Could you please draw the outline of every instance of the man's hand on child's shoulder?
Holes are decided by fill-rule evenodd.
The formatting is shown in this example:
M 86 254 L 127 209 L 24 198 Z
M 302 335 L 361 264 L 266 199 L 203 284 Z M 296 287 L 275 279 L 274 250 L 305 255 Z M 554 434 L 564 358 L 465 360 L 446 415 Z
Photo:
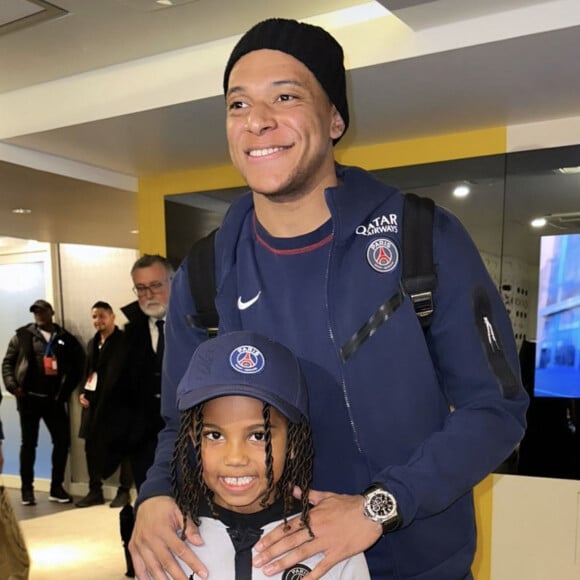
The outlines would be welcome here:
M 310 524 L 314 537 L 313 539 L 298 517 L 291 520 L 287 529 L 282 523 L 262 538 L 254 547 L 259 554 L 252 560 L 255 567 L 263 567 L 263 572 L 268 576 L 272 576 L 317 554 L 324 554 L 323 558 L 307 576 L 308 580 L 319 580 L 336 564 L 365 550 L 374 544 L 382 534 L 382 527 L 367 518 L 363 515 L 364 498 L 360 495 L 342 495 L 311 490 L 309 494 L 310 503 L 314 506 L 310 512 Z

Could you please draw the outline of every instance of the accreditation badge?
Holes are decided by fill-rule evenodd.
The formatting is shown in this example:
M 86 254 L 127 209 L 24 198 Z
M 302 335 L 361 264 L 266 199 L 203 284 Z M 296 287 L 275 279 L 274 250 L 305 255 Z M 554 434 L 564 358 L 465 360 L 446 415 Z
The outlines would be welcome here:
M 44 374 L 47 376 L 54 376 L 58 374 L 57 360 L 55 356 L 45 355 L 43 357 L 43 364 Z
M 97 372 L 92 372 L 88 378 L 84 387 L 84 390 L 93 392 L 96 391 L 97 385 Z

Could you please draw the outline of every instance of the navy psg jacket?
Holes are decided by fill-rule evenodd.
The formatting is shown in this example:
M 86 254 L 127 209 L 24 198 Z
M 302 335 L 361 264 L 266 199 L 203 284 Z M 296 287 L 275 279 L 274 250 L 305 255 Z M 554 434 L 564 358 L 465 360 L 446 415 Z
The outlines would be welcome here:
M 336 165 L 340 185 L 325 192 L 332 218 L 317 240 L 305 239 L 300 247 L 273 247 L 255 220 L 251 193 L 231 205 L 216 238 L 217 307 L 220 314 L 220 331 L 246 329 L 264 333 L 294 349 L 301 361 L 309 390 L 311 420 L 315 444 L 314 489 L 356 494 L 373 482 L 381 483 L 395 495 L 405 526 L 382 539 L 365 553 L 373 579 L 457 580 L 469 577 L 476 541 L 472 488 L 508 456 L 523 436 L 528 398 L 522 387 L 513 332 L 505 308 L 472 240 L 457 219 L 445 209 L 435 208 L 434 257 L 437 273 L 433 321 L 426 335 L 421 328 L 409 298 L 402 294 L 400 285 L 403 194 L 381 183 L 364 170 Z M 186 268 L 183 264 L 174 279 L 167 321 L 162 403 L 166 427 L 160 434 L 156 460 L 139 498 L 171 494 L 169 468 L 178 421 L 175 398 L 177 385 L 196 346 L 207 336 L 188 322 L 195 313 Z M 386 313 L 369 333 L 365 325 L 382 306 Z M 313 269 L 300 275 L 300 267 Z

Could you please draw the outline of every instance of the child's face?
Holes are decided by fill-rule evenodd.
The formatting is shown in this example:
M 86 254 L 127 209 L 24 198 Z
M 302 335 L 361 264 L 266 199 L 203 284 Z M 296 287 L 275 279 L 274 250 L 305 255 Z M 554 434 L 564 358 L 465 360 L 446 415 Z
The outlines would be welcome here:
M 255 398 L 241 396 L 224 396 L 205 402 L 203 410 L 202 450 L 203 473 L 205 484 L 215 493 L 214 500 L 216 504 L 238 513 L 253 513 L 263 509 L 260 504 L 267 490 L 267 482 L 265 458 L 264 420 L 262 415 L 263 403 Z M 285 460 L 287 433 L 287 420 L 275 409 L 270 407 L 274 484 L 279 480 L 283 472 Z

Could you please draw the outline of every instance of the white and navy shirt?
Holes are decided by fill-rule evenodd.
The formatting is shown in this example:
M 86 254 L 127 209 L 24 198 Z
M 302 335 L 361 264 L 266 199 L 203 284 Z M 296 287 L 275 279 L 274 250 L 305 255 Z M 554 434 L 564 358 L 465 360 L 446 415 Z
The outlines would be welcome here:
M 165 318 L 159 319 L 149 316 L 148 319 L 148 323 L 151 340 L 152 349 L 157 354 L 159 339 L 159 328 L 157 324 L 158 320 L 162 320 L 165 324 Z
M 200 509 L 201 526 L 200 531 L 204 542 L 203 546 L 194 546 L 188 543 L 189 548 L 196 553 L 208 570 L 210 578 L 222 580 L 299 580 L 314 568 L 323 558 L 323 554 L 318 554 L 290 568 L 275 576 L 265 576 L 261 569 L 252 567 L 252 558 L 255 554 L 253 547 L 261 537 L 283 522 L 282 502 L 278 501 L 268 508 L 260 512 L 252 514 L 240 514 L 215 506 L 220 519 L 216 519 Z M 336 565 L 324 576 L 324 580 L 371 580 L 364 554 L 359 554 Z M 178 560 L 184 571 L 193 580 L 200 580 L 183 561 Z

